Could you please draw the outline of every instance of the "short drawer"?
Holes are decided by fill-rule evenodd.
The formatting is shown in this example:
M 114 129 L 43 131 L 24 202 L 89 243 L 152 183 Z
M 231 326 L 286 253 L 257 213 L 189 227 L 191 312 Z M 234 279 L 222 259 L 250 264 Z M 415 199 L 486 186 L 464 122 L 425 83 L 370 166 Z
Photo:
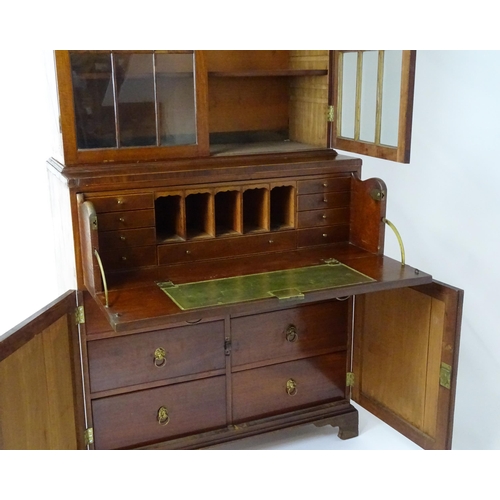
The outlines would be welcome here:
M 322 193 L 338 191 L 349 191 L 351 187 L 351 177 L 328 177 L 324 178 L 320 178 L 300 181 L 297 183 L 298 195 L 317 193 Z
M 154 210 L 137 210 L 139 211 L 119 212 L 106 213 L 98 215 L 98 225 L 99 231 L 108 231 L 149 227 L 154 227 L 155 221 Z
M 273 365 L 266 367 L 234 373 L 232 382 L 233 421 L 237 423 L 282 413 L 314 405 L 340 400 L 345 397 L 346 383 L 346 352 L 333 354 Z
M 319 194 L 302 195 L 298 196 L 298 211 L 313 210 L 319 210 L 336 208 L 349 207 L 350 203 L 350 191 L 345 192 L 339 192 Z
M 141 247 L 129 248 L 125 247 L 121 248 L 107 248 L 102 250 L 100 255 L 105 269 L 128 269 L 142 267 L 153 266 L 157 264 L 156 251 L 156 246 L 147 246 L 145 247 Z
M 350 216 L 350 209 L 346 207 L 344 208 L 317 210 L 298 212 L 298 227 L 302 228 L 319 227 L 342 224 L 348 224 Z
M 212 430 L 226 425 L 226 391 L 225 376 L 220 376 L 201 380 L 95 400 L 92 405 L 95 448 L 100 449 L 116 449 L 137 446 L 199 432 Z
M 103 251 L 108 248 L 114 248 L 119 249 L 131 247 L 146 246 L 151 246 L 156 244 L 156 238 L 155 229 L 151 227 L 152 228 L 145 228 L 117 231 L 107 231 L 99 233 L 99 245 L 101 250 Z
M 166 244 L 158 247 L 159 265 L 167 265 L 173 263 L 186 262 L 259 253 L 278 251 L 292 250 L 296 248 L 296 236 L 295 231 L 283 231 L 281 232 L 269 232 L 264 234 L 252 236 L 240 236 L 223 238 L 197 242 L 191 242 L 172 244 Z
M 190 325 L 152 332 L 88 342 L 88 352 L 91 393 L 167 379 L 217 370 L 225 369 L 224 338 L 224 323 L 220 321 Z
M 88 197 L 87 200 L 93 203 L 95 209 L 97 214 L 110 212 L 146 209 L 150 209 L 154 208 L 154 198 L 152 193 L 142 193 L 138 194 L 130 194 L 101 197 Z
M 342 348 L 346 349 L 348 326 L 348 302 L 331 301 L 330 302 L 308 305 L 284 310 L 236 318 L 231 321 L 232 343 L 232 366 L 236 368 L 257 363 L 267 363 L 301 358 L 317 354 L 323 354 L 330 350 Z
M 321 227 L 317 228 L 298 230 L 298 247 L 300 248 L 319 245 L 337 243 L 347 241 L 349 240 L 349 225 L 339 225 L 337 226 Z

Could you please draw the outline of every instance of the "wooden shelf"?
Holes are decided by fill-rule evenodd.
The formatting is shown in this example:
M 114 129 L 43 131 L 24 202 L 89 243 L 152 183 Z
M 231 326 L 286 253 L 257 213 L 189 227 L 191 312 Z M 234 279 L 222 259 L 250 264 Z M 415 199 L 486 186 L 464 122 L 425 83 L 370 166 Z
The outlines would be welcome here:
M 286 77 L 309 76 L 324 76 L 328 75 L 328 69 L 322 69 L 318 70 L 310 69 L 285 69 L 283 70 L 253 70 L 231 71 L 215 71 L 207 73 L 209 77 L 222 78 L 236 78 L 259 77 Z

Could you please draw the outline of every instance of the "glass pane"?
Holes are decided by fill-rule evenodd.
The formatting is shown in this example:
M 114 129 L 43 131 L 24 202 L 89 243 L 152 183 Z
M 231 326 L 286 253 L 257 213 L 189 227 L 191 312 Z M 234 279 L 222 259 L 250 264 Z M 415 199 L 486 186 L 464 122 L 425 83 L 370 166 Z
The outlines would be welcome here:
M 77 144 L 78 149 L 84 149 L 116 147 L 116 138 L 111 61 L 111 52 L 78 52 L 70 52 L 70 57 L 74 95 Z
M 382 93 L 382 115 L 381 138 L 381 143 L 387 145 L 397 147 L 398 143 L 399 113 L 402 64 L 402 51 L 397 50 L 395 51 L 385 51 L 384 62 L 383 95 Z
M 116 90 L 118 107 L 119 127 L 120 146 L 126 147 L 137 146 L 149 146 L 156 145 L 156 118 L 154 89 L 153 56 L 152 52 L 148 54 L 120 53 L 114 54 L 115 60 Z
M 355 124 L 356 92 L 357 62 L 357 53 L 353 52 L 351 53 L 344 53 L 343 58 L 341 88 L 341 119 L 339 135 L 343 137 L 354 139 Z
M 366 51 L 363 55 L 362 85 L 361 96 L 360 131 L 360 140 L 371 142 L 375 142 L 376 118 L 377 90 L 378 58 L 378 51 Z
M 194 54 L 171 54 L 161 53 L 156 55 L 157 96 L 158 104 L 160 139 L 160 145 L 178 145 L 197 144 L 196 130 L 195 90 L 194 73 Z

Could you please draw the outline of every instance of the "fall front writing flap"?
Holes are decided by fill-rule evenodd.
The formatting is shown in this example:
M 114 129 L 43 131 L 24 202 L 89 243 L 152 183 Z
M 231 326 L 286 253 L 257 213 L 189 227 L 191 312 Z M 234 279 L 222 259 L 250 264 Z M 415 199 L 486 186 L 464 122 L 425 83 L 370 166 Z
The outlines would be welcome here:
M 353 348 L 353 369 L 355 381 L 352 391 L 353 400 L 425 449 L 451 449 L 453 417 L 463 291 L 437 282 L 431 284 L 367 294 L 356 298 L 355 321 Z

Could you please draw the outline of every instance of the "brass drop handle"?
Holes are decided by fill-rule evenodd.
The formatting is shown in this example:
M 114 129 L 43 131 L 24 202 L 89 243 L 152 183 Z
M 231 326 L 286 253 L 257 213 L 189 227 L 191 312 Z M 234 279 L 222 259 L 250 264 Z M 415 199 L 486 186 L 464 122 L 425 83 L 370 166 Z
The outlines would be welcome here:
M 166 362 L 166 352 L 164 348 L 160 347 L 155 350 L 154 355 L 154 365 L 158 368 L 165 366 Z
M 157 420 L 160 425 L 165 426 L 169 424 L 170 420 L 170 419 L 167 408 L 163 406 L 158 409 L 157 416 Z
M 297 341 L 298 340 L 298 336 L 297 327 L 293 324 L 288 326 L 285 333 L 286 333 L 286 339 L 287 341 L 292 343 Z
M 286 384 L 286 391 L 289 396 L 295 396 L 297 393 L 297 383 L 293 379 L 289 379 Z

